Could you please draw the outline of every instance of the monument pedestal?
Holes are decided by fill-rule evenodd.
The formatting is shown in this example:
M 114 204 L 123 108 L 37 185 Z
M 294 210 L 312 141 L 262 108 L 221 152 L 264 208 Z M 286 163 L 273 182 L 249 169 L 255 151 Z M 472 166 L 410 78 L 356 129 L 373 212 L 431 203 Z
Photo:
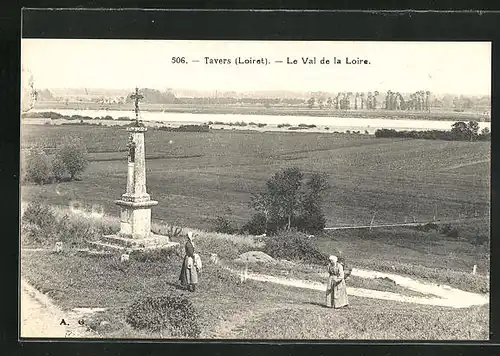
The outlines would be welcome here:
M 130 132 L 128 148 L 129 149 L 126 193 L 123 194 L 121 199 L 114 202 L 120 207 L 120 232 L 115 235 L 110 235 L 104 236 L 103 241 L 92 243 L 102 248 L 121 250 L 134 250 L 165 249 L 177 247 L 178 243 L 170 242 L 169 237 L 152 233 L 151 228 L 151 207 L 158 205 L 157 201 L 152 200 L 146 190 L 146 177 L 145 154 L 144 134 L 148 129 L 144 126 L 133 126 L 126 129 Z
M 151 233 L 151 207 L 156 206 L 159 202 L 151 200 L 146 200 L 142 202 L 137 202 L 122 200 L 118 200 L 114 202 L 120 206 L 121 211 L 120 214 L 120 236 L 125 237 L 140 239 L 148 238 Z

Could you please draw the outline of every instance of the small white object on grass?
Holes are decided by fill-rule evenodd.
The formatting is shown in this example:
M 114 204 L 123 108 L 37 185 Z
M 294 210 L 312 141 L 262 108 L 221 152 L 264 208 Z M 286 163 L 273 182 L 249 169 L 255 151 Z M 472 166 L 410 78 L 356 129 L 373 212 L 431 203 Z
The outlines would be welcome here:
M 244 282 L 247 281 L 248 277 L 248 265 L 246 265 L 244 270 L 241 271 L 240 278 L 240 282 Z
M 55 244 L 55 252 L 61 252 L 63 249 L 63 243 L 61 241 L 57 241 Z
M 129 261 L 129 254 L 122 254 L 120 260 L 121 262 L 125 262 Z
M 219 259 L 217 254 L 216 253 L 212 253 L 210 256 L 210 262 L 214 264 L 218 264 L 219 263 Z
M 475 275 L 477 271 L 477 265 L 474 265 L 473 268 L 472 274 Z

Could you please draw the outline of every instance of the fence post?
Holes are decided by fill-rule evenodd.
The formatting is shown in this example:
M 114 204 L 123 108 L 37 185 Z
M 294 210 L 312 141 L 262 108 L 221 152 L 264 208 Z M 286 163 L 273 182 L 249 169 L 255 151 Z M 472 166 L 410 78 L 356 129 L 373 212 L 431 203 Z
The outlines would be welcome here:
M 475 275 L 477 271 L 477 265 L 474 265 L 473 268 L 472 274 Z
M 372 217 L 370 224 L 370 226 L 369 230 L 373 229 L 372 228 L 372 227 L 376 213 L 377 212 L 375 212 Z

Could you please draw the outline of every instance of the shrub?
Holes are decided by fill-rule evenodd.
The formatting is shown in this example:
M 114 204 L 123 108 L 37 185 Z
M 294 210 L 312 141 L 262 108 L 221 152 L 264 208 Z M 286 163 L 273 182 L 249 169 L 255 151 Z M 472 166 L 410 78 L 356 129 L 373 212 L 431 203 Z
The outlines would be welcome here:
M 21 224 L 22 231 L 21 236 L 24 243 L 32 243 L 44 245 L 52 245 L 57 241 L 62 241 L 65 245 L 76 246 L 85 243 L 90 240 L 96 240 L 100 238 L 104 235 L 116 232 L 112 226 L 106 222 L 89 218 L 66 215 L 62 216 L 58 216 L 50 206 L 35 201 L 28 204 L 21 220 Z
M 441 227 L 440 232 L 442 234 L 447 235 L 452 229 L 452 228 L 451 224 L 447 223 L 448 224 L 445 224 Z
M 32 182 L 38 184 L 43 184 L 51 182 L 53 178 L 52 169 L 52 164 L 49 157 L 45 153 L 42 149 L 34 149 L 27 156 L 24 169 L 25 169 L 25 181 Z
M 472 243 L 477 246 L 481 246 L 486 244 L 489 243 L 490 238 L 488 237 L 490 236 L 483 235 L 479 235 L 477 236 L 476 236 Z
M 84 244 L 88 241 L 98 240 L 105 233 L 105 229 L 102 223 L 89 219 L 76 217 L 72 217 L 66 214 L 55 221 L 54 228 L 55 232 L 51 236 L 64 243 L 71 246 L 78 246 Z
M 168 262 L 177 257 L 178 251 L 174 249 L 170 248 L 171 249 L 158 249 L 139 251 L 140 250 L 135 250 L 131 253 L 130 257 L 140 262 Z
M 234 233 L 238 230 L 237 229 L 233 227 L 230 221 L 226 218 L 219 216 L 217 216 L 213 224 L 214 226 L 214 231 L 221 233 L 230 234 Z
M 310 263 L 323 264 L 327 263 L 328 259 L 327 255 L 319 251 L 312 241 L 305 234 L 292 229 L 293 230 L 279 231 L 277 235 L 276 235 L 271 238 L 266 239 L 264 251 L 272 257 L 277 258 L 302 261 Z
M 52 171 L 53 175 L 57 182 L 58 181 L 63 181 L 66 177 L 68 175 L 68 171 L 66 166 L 62 160 L 58 157 L 56 157 L 52 162 Z
M 38 201 L 30 202 L 24 211 L 21 221 L 24 224 L 28 223 L 38 227 L 42 230 L 47 230 L 52 228 L 56 220 L 56 215 L 53 209 L 49 206 L 42 204 Z
M 70 179 L 74 179 L 77 175 L 83 172 L 88 164 L 87 153 L 86 148 L 79 138 L 67 138 L 64 142 L 59 148 L 56 154 L 56 159 L 61 161 L 70 176 Z
M 241 229 L 241 232 L 246 232 L 253 235 L 258 235 L 262 234 L 266 232 L 266 218 L 264 214 L 260 213 L 255 213 L 251 218 Z
M 311 207 L 306 207 L 307 211 L 303 214 L 296 218 L 294 225 L 299 230 L 305 232 L 311 233 L 315 233 L 321 231 L 325 228 L 326 224 L 326 219 L 321 209 L 315 205 L 309 206 Z
M 202 124 L 204 125 L 180 125 L 179 127 L 159 126 L 158 129 L 163 131 L 176 132 L 209 132 L 210 130 L 210 126 L 208 125 Z
M 428 232 L 432 230 L 436 230 L 436 232 L 439 228 L 437 224 L 433 223 L 428 223 L 424 225 L 417 225 L 415 228 L 416 230 L 421 231 Z
M 174 295 L 147 297 L 134 302 L 130 307 L 127 314 L 126 321 L 135 328 L 145 330 L 152 332 L 158 332 L 163 336 L 198 338 L 201 332 L 198 322 L 198 317 L 190 300 L 182 295 Z
M 458 238 L 459 236 L 459 232 L 457 228 L 455 227 L 453 227 L 446 235 L 449 237 L 454 238 Z

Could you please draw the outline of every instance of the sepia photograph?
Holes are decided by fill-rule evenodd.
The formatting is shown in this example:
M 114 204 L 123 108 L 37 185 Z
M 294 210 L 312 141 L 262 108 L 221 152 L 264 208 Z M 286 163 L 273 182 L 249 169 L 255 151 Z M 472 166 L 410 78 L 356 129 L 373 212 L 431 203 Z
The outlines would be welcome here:
M 20 338 L 48 338 L 197 340 L 490 340 L 490 319 L 491 42 L 262 41 L 103 39 L 47 39 L 25 38 L 21 40 L 20 189 Z

